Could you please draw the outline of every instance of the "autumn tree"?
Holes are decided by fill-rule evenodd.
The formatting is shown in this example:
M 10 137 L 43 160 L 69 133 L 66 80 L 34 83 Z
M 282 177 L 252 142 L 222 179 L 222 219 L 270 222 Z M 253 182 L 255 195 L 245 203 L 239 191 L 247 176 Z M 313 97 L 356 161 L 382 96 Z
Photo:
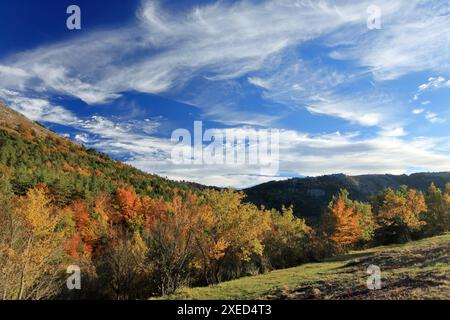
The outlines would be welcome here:
M 154 271 L 159 291 L 162 295 L 172 293 L 181 285 L 188 284 L 192 275 L 194 258 L 197 249 L 195 240 L 199 233 L 203 232 L 200 224 L 203 216 L 208 209 L 204 206 L 199 204 L 195 195 L 190 192 L 184 200 L 180 195 L 175 194 L 171 202 L 163 202 L 160 200 L 156 200 L 153 205 L 157 212 L 147 227 L 146 240 L 149 255 L 154 263 Z
M 135 230 L 143 226 L 144 220 L 142 213 L 142 206 L 141 199 L 136 193 L 132 186 L 128 186 L 125 188 L 121 188 L 117 189 L 115 197 L 119 211 L 120 217 L 124 221 L 129 225 L 131 229 Z
M 331 236 L 331 238 L 337 245 L 345 250 L 349 248 L 352 245 L 358 242 L 362 237 L 362 229 L 360 224 L 361 218 L 361 212 L 355 209 L 348 197 L 349 194 L 347 190 L 342 189 L 338 196 L 334 196 L 328 207 L 331 215 L 334 219 L 334 230 Z
M 1 245 L 2 259 L 2 269 L 5 281 L 0 284 L 2 288 L 2 298 L 7 299 L 39 299 L 50 298 L 58 293 L 62 284 L 59 277 L 64 261 L 64 240 L 66 236 L 63 213 L 52 206 L 49 198 L 43 188 L 33 188 L 28 191 L 26 195 L 17 200 L 14 208 L 7 208 L 8 212 L 2 209 L 2 221 L 8 220 L 8 224 L 2 224 L 1 234 L 6 235 L 7 242 L 3 241 Z M 7 258 L 5 265 L 4 257 L 5 253 Z
M 76 225 L 76 232 L 69 241 L 68 247 L 72 257 L 82 257 L 80 256 L 90 257 L 101 236 L 99 232 L 99 225 L 97 220 L 92 218 L 91 213 L 91 208 L 82 200 L 75 200 L 70 207 L 74 221 Z
M 387 241 L 411 241 L 411 234 L 421 229 L 427 223 L 420 217 L 427 209 L 424 195 L 419 191 L 402 186 L 399 190 L 387 189 L 383 192 L 382 203 L 379 207 L 377 214 L 378 223 L 381 227 L 380 231 L 384 242 Z
M 270 217 L 263 211 L 251 204 L 246 204 L 242 202 L 243 194 L 232 190 L 214 191 L 216 190 L 209 190 L 204 193 L 204 200 L 212 209 L 214 216 L 214 222 L 212 228 L 206 231 L 208 235 L 201 247 L 206 258 L 207 280 L 208 283 L 216 283 L 226 279 L 231 279 L 240 276 L 246 269 L 252 267 L 252 258 L 257 257 L 262 257 L 264 250 L 264 246 L 263 242 L 265 233 L 270 229 Z

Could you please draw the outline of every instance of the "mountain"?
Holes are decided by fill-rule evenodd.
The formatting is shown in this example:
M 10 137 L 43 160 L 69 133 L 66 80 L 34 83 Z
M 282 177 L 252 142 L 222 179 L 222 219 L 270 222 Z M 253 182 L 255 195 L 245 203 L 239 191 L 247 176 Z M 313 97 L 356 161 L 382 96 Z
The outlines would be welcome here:
M 166 198 L 174 188 L 181 191 L 203 189 L 201 185 L 193 183 L 174 181 L 143 172 L 133 167 L 112 159 L 107 155 L 74 143 L 56 134 L 38 123 L 31 121 L 21 114 L 0 103 L 0 177 L 7 175 L 11 182 L 15 193 L 20 195 L 25 193 L 29 188 L 37 184 L 46 184 L 59 204 L 64 205 L 78 198 L 91 198 L 100 192 L 112 193 L 119 187 L 125 185 L 132 185 L 137 193 L 157 198 L 161 197 Z
M 416 173 L 409 175 L 400 175 L 380 174 L 353 176 L 341 174 L 328 175 L 316 177 L 297 178 L 281 181 L 273 181 L 258 185 L 244 190 L 247 201 L 268 208 L 275 208 L 279 209 L 283 205 L 288 206 L 293 205 L 295 213 L 300 216 L 317 216 L 329 203 L 333 195 L 337 194 L 342 187 L 348 190 L 352 199 L 362 201 L 366 201 L 370 196 L 376 194 L 387 187 L 397 188 L 402 185 L 406 185 L 412 188 L 424 191 L 428 188 L 431 183 L 435 183 L 439 188 L 444 188 L 446 183 L 450 182 L 450 172 L 441 172 L 439 173 Z

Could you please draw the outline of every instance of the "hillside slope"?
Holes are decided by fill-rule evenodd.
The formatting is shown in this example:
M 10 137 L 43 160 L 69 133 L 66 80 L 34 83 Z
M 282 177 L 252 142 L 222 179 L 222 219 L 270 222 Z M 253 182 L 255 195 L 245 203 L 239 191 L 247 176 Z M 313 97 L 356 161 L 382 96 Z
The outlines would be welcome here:
M 35 134 L 41 137 L 51 136 L 53 137 L 57 137 L 57 135 L 51 131 L 39 124 L 30 120 L 20 113 L 3 105 L 0 102 L 0 128 L 8 128 L 24 133 L 27 129 L 31 131 L 32 129 L 35 133 Z
M 77 144 L 59 136 L 41 125 L 29 120 L 19 113 L 5 106 L 0 103 L 0 176 L 8 175 L 11 181 L 16 194 L 22 195 L 31 187 L 38 184 L 46 184 L 61 206 L 67 204 L 75 199 L 91 197 L 99 192 L 113 192 L 116 188 L 125 184 L 133 186 L 139 194 L 165 198 L 171 194 L 173 189 L 184 190 L 195 190 L 203 187 L 199 184 L 172 181 L 152 174 L 148 174 L 118 161 L 113 160 L 107 155 Z
M 320 263 L 310 263 L 293 268 L 274 271 L 267 274 L 244 278 L 222 283 L 216 286 L 180 290 L 177 294 L 164 298 L 175 299 L 331 299 L 450 299 L 450 234 L 448 234 L 401 245 L 397 245 L 378 247 L 362 251 L 355 251 L 350 254 L 330 259 Z M 377 265 L 381 268 L 382 286 L 381 290 L 368 290 L 366 284 L 368 277 L 366 272 L 369 265 Z
M 407 185 L 412 188 L 425 192 L 432 182 L 438 187 L 443 189 L 448 181 L 450 181 L 450 172 L 443 172 L 441 173 L 419 173 L 408 175 L 372 175 L 350 176 L 339 174 L 329 175 L 317 177 L 299 178 L 295 178 L 283 181 L 274 181 L 255 186 L 251 188 L 244 190 L 247 196 L 247 201 L 270 208 L 280 209 L 282 205 L 288 206 L 293 205 L 295 213 L 300 216 L 317 216 L 329 203 L 333 195 L 337 194 L 341 188 L 347 189 L 350 193 L 353 199 L 361 201 L 367 201 L 370 196 L 376 194 L 386 188 L 389 187 L 396 189 L 402 185 Z

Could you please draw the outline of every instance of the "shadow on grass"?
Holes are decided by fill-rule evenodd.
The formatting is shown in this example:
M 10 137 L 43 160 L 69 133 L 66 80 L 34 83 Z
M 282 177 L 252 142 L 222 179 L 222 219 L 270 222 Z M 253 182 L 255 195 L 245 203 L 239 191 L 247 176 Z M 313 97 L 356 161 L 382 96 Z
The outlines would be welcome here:
M 372 256 L 374 256 L 375 253 L 371 252 L 367 252 L 363 253 L 351 253 L 334 257 L 323 260 L 322 262 L 343 262 L 348 260 L 352 260 L 364 258 L 368 258 Z M 341 268 L 343 267 L 338 267 Z

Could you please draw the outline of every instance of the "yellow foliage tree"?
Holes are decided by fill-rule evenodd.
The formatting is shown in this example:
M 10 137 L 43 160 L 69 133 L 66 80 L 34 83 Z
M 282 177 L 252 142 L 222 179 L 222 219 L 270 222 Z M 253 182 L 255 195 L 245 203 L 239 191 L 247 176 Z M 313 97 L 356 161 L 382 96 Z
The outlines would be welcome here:
M 265 234 L 270 228 L 270 217 L 266 212 L 259 210 L 254 205 L 242 203 L 243 194 L 232 190 L 214 191 L 216 190 L 209 190 L 205 192 L 204 201 L 212 208 L 213 216 L 213 223 L 210 229 L 206 230 L 206 234 L 201 245 L 204 259 L 205 276 L 208 283 L 216 283 L 221 281 L 223 276 L 227 278 L 234 278 L 241 273 L 243 265 L 250 261 L 253 256 L 263 256 L 264 248 L 263 242 Z
M 411 232 L 417 231 L 427 223 L 421 218 L 421 213 L 426 212 L 427 208 L 424 195 L 416 190 L 407 188 L 406 186 L 402 186 L 398 192 L 388 188 L 385 192 L 382 206 L 379 208 L 378 217 L 379 223 L 387 233 L 394 237 L 401 241 L 407 241 L 411 240 Z
M 7 279 L 3 285 L 3 299 L 39 299 L 48 298 L 57 293 L 63 282 L 59 278 L 59 273 L 63 270 L 64 256 L 64 240 L 67 235 L 62 221 L 67 220 L 63 213 L 52 206 L 44 190 L 40 188 L 34 188 L 29 190 L 26 196 L 20 198 L 10 214 L 10 226 L 2 225 L 2 233 L 7 231 L 9 243 L 2 242 L 2 252 L 7 252 L 9 262 L 5 266 L 2 260 L 2 270 Z

